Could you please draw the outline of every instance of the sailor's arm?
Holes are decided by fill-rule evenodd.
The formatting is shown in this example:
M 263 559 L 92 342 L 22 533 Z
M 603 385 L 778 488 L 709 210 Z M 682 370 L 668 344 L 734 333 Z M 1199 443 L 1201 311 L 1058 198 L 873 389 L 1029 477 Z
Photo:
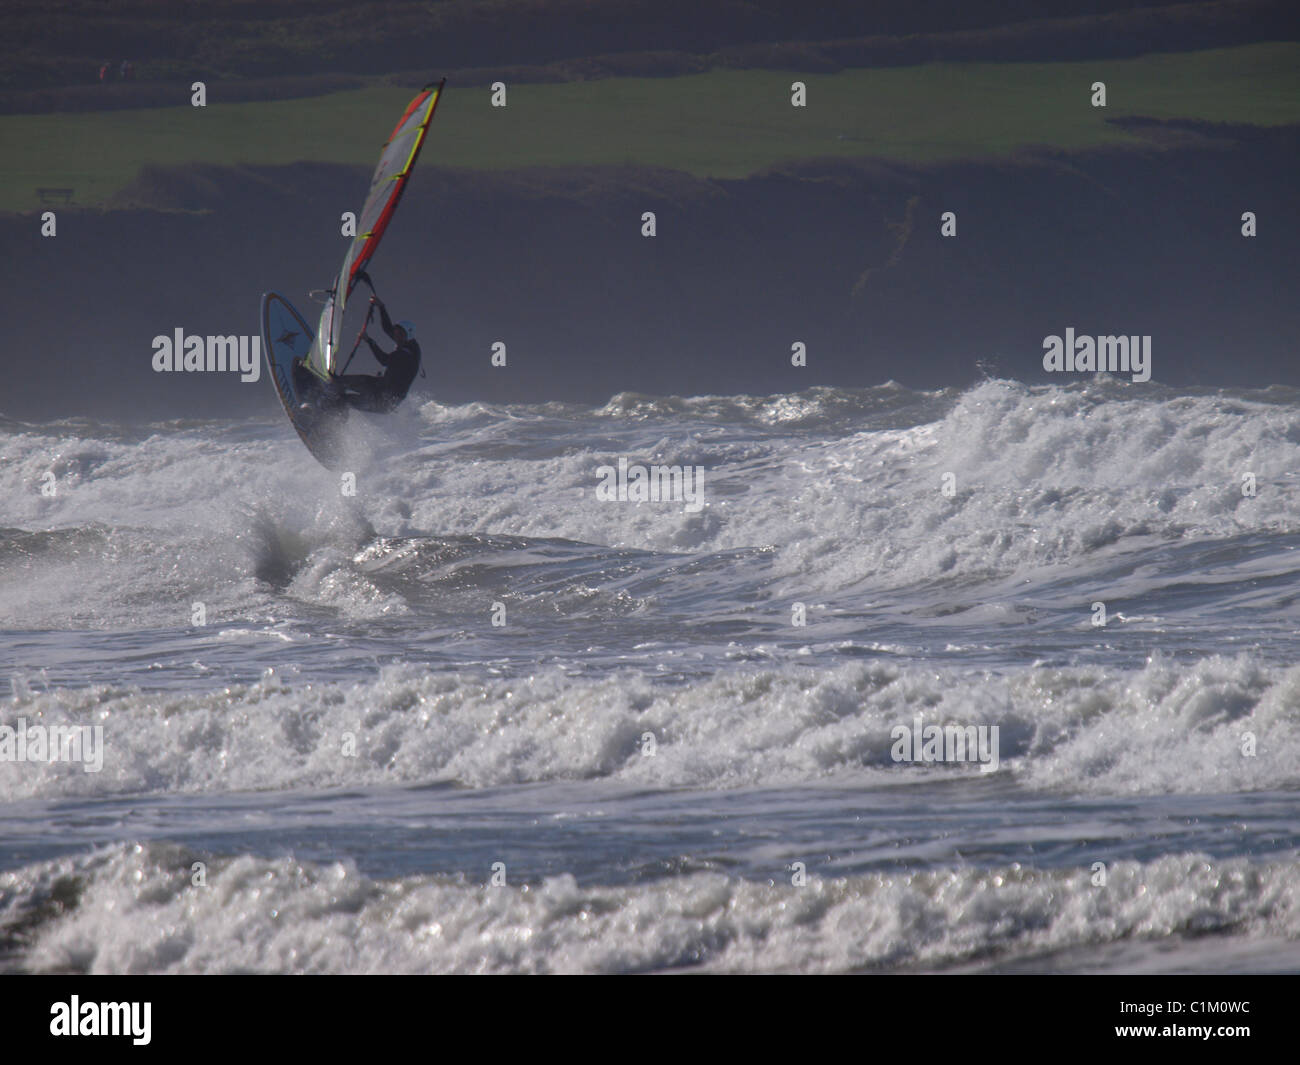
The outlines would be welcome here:
M 397 340 L 393 335 L 393 331 L 394 327 L 383 302 L 376 297 L 372 297 L 380 312 L 382 328 L 389 337 L 395 341 Z
M 364 335 L 363 338 L 369 346 L 370 350 L 377 361 L 386 368 L 389 364 L 389 353 L 385 353 L 368 335 Z

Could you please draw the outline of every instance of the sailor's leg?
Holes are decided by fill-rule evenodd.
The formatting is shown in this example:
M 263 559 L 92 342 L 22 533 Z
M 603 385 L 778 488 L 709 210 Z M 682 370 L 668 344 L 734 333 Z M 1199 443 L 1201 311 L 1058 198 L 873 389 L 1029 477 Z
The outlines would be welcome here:
M 391 398 L 383 387 L 380 379 L 367 375 L 349 375 L 335 379 L 343 391 L 344 401 L 350 406 L 358 410 L 375 413 L 387 413 L 391 407 Z

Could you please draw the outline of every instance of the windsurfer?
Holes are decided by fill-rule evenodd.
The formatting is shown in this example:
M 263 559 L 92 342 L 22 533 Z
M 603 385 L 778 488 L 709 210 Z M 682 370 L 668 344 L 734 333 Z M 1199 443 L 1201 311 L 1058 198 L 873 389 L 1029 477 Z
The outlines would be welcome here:
M 384 352 L 367 333 L 362 335 L 375 358 L 385 368 L 379 375 L 355 374 L 335 377 L 335 386 L 341 390 L 341 399 L 354 409 L 377 413 L 391 413 L 404 399 L 421 366 L 421 352 L 415 337 L 415 326 L 409 321 L 392 322 L 384 304 L 376 295 L 370 298 L 371 307 L 379 310 L 383 330 L 396 345 L 392 352 Z

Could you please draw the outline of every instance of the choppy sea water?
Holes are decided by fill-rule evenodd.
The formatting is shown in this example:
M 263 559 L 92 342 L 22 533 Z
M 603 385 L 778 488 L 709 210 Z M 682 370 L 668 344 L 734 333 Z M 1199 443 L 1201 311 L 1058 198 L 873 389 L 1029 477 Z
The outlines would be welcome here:
M 1292 390 L 1179 392 L 1102 380 L 1059 388 L 990 380 L 963 392 L 816 389 L 783 397 L 613 398 L 605 407 L 411 404 L 394 417 L 353 419 L 355 494 L 313 462 L 282 420 L 124 425 L 0 422 L 0 727 L 102 727 L 102 766 L 0 757 L 0 968 L 45 971 L 1300 971 L 1300 665 L 1300 395 Z M 702 503 L 603 500 L 599 468 L 628 464 L 703 467 Z M 896 729 L 997 726 L 997 764 L 898 761 Z

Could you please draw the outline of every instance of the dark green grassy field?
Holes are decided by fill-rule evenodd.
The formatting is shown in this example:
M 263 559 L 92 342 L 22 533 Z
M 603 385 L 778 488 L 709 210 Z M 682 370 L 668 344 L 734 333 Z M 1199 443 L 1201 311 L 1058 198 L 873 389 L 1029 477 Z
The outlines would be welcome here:
M 423 163 L 477 169 L 631 163 L 676 168 L 698 176 L 741 177 L 782 161 L 826 157 L 876 157 L 909 163 L 1005 155 L 1029 144 L 1075 150 L 1125 142 L 1133 136 L 1105 120 L 1133 115 L 1266 125 L 1300 122 L 1300 43 L 1271 43 L 1208 51 L 1067 63 L 940 63 L 805 76 L 769 70 L 722 71 L 674 78 L 621 78 L 560 84 L 521 84 L 511 88 L 508 108 L 491 108 L 488 89 L 448 86 Z M 372 88 L 303 99 L 189 107 L 187 90 L 176 88 L 181 105 L 165 109 L 0 116 L 0 140 L 6 147 L 0 178 L 0 211 L 24 211 L 38 206 L 37 187 L 72 187 L 79 206 L 105 205 L 148 164 L 286 164 L 304 160 L 369 166 L 411 93 L 395 88 Z M 808 107 L 790 107 L 790 85 L 796 79 L 807 83 Z M 1108 108 L 1090 106 L 1090 85 L 1099 80 L 1107 83 Z

